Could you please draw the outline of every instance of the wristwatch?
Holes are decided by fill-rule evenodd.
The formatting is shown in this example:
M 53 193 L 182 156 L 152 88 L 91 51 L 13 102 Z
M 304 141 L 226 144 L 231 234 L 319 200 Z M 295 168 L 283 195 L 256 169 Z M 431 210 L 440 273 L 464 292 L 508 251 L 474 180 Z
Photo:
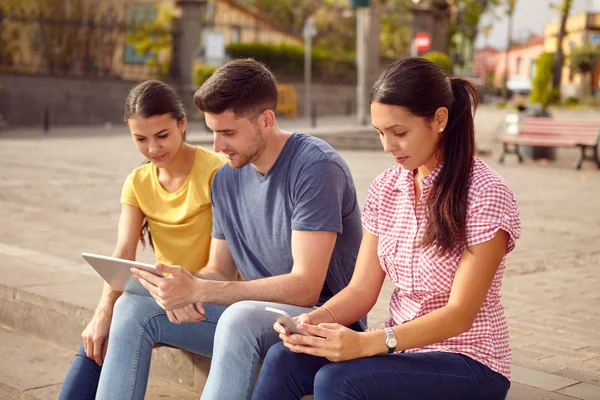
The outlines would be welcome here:
M 391 327 L 386 327 L 385 330 L 386 334 L 385 345 L 387 346 L 388 350 L 388 354 L 395 352 L 398 344 L 398 341 Z

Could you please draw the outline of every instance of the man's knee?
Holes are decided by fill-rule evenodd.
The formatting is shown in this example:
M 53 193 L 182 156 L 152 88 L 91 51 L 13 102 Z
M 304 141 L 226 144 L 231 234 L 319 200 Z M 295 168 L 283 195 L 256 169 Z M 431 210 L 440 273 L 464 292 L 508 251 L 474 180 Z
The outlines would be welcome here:
M 251 301 L 242 301 L 233 304 L 225 310 L 219 319 L 217 327 L 217 331 L 221 334 L 229 335 L 241 332 L 256 333 L 256 328 L 260 329 L 265 314 L 264 307 L 261 302 Z

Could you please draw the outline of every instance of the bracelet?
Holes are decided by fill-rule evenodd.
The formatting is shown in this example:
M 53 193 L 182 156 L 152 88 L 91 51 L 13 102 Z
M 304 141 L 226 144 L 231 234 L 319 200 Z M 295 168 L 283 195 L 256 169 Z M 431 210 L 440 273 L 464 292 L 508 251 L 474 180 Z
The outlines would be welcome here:
M 323 306 L 320 307 L 322 308 L 329 312 L 329 313 L 333 319 L 335 324 L 336 322 L 337 324 L 337 320 L 335 316 L 329 308 L 323 305 Z

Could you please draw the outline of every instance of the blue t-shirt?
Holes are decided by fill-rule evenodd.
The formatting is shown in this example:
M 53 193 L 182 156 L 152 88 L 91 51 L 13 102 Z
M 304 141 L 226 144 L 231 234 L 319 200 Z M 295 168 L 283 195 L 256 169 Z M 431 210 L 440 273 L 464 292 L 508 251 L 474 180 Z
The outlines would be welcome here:
M 362 228 L 356 192 L 349 168 L 340 155 L 326 142 L 311 136 L 294 133 L 286 142 L 274 165 L 263 177 L 251 164 L 236 170 L 226 164 L 218 170 L 214 177 L 211 192 L 213 208 L 213 237 L 226 240 L 239 271 L 245 281 L 290 273 L 293 266 L 291 243 L 292 230 L 303 231 L 330 231 L 338 234 L 326 277 L 326 281 L 319 300 L 319 306 L 348 285 L 353 272 L 362 236 Z

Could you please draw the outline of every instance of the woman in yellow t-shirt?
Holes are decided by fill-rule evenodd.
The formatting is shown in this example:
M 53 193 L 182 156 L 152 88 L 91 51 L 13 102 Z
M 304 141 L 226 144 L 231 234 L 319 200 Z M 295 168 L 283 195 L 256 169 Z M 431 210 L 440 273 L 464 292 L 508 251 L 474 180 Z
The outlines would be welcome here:
M 137 150 L 148 159 L 147 163 L 135 169 L 126 179 L 121 196 L 121 214 L 119 219 L 117 245 L 112 257 L 135 260 L 138 240 L 145 244 L 145 235 L 154 250 L 157 262 L 169 265 L 179 265 L 192 272 L 196 272 L 205 265 L 208 260 L 212 225 L 210 190 L 213 175 L 226 161 L 214 152 L 186 143 L 186 115 L 179 97 L 171 87 L 159 81 L 146 81 L 133 88 L 126 99 L 125 118 Z M 92 319 L 82 333 L 82 344 L 63 383 L 59 399 L 73 399 L 94 398 L 106 352 L 114 305 L 122 293 L 114 290 L 105 282 L 99 303 Z M 194 307 L 197 320 L 203 320 L 203 309 Z

